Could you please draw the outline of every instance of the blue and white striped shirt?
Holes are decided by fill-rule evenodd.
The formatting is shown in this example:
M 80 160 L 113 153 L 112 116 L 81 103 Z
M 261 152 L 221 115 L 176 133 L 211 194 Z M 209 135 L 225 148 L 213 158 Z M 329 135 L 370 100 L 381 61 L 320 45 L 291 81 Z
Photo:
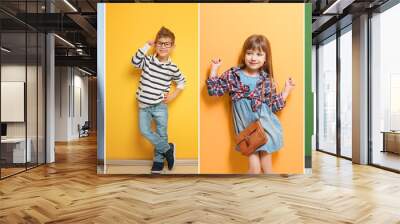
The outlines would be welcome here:
M 158 57 L 146 55 L 147 51 L 151 48 L 147 43 L 141 48 L 140 48 L 132 58 L 132 62 L 134 66 L 142 70 L 138 89 L 136 93 L 136 97 L 139 101 L 139 105 L 141 108 L 157 104 L 163 101 L 164 95 L 170 91 L 171 82 L 173 81 L 177 83 L 177 88 L 183 89 L 185 85 L 185 80 L 184 76 L 179 69 L 176 64 L 172 63 L 170 59 L 166 62 L 161 62 L 156 58 Z

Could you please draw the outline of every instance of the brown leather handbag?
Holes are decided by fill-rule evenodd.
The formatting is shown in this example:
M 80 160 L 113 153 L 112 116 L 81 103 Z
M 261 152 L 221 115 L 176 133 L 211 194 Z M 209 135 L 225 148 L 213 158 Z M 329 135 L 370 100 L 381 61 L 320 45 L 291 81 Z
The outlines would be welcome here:
M 243 130 L 238 134 L 237 135 L 235 139 L 236 140 L 236 144 L 239 150 L 243 155 L 248 156 L 255 152 L 256 149 L 263 145 L 267 143 L 268 139 L 266 134 L 265 133 L 261 123 L 259 119 L 257 119 L 257 120 L 251 123 Z M 263 102 L 264 97 L 265 93 L 265 80 L 263 83 L 261 97 Z
M 239 150 L 243 155 L 248 156 L 254 152 L 257 148 L 267 143 L 268 140 L 260 121 L 256 120 L 248 125 L 247 127 L 236 136 L 236 143 L 239 149 Z

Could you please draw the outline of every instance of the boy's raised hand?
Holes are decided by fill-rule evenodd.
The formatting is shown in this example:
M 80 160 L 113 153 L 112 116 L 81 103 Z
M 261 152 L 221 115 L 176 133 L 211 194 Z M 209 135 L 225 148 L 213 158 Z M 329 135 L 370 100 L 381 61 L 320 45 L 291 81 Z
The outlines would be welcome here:
M 148 43 L 147 44 L 151 46 L 154 46 L 155 41 L 154 40 L 150 40 L 146 42 Z

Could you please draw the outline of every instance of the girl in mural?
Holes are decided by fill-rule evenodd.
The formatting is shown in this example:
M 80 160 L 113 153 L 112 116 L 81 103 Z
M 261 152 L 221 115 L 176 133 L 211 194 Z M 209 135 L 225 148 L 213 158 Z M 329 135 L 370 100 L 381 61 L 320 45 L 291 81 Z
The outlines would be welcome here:
M 278 151 L 283 145 L 283 131 L 280 122 L 274 113 L 284 108 L 287 98 L 295 85 L 292 78 L 288 78 L 282 92 L 276 93 L 277 85 L 274 81 L 270 43 L 266 37 L 262 35 L 252 35 L 245 40 L 239 59 L 239 66 L 231 68 L 218 76 L 217 71 L 221 64 L 221 59 L 215 59 L 211 60 L 211 68 L 207 84 L 208 92 L 210 96 L 221 96 L 227 91 L 231 97 L 232 103 L 232 112 L 236 135 L 243 130 L 252 122 L 258 119 L 260 120 L 265 133 L 268 139 L 267 143 L 256 149 L 256 151 L 248 156 L 249 162 L 249 174 L 271 173 L 272 163 L 272 153 Z M 265 97 L 261 98 L 263 85 Z

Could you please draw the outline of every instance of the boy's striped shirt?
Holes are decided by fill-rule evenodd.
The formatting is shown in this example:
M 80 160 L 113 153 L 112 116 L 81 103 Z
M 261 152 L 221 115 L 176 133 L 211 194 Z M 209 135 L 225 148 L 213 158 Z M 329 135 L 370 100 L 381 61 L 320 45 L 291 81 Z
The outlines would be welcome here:
M 142 70 L 138 89 L 136 93 L 137 100 L 139 101 L 139 106 L 143 108 L 148 106 L 157 104 L 163 101 L 164 94 L 170 92 L 170 86 L 172 81 L 176 82 L 178 88 L 183 89 L 185 84 L 185 79 L 183 75 L 180 71 L 178 67 L 168 59 L 168 62 L 164 63 L 160 62 L 155 56 L 151 56 L 145 55 L 151 46 L 146 43 L 142 48 L 140 48 L 132 58 L 132 62 L 134 66 Z

